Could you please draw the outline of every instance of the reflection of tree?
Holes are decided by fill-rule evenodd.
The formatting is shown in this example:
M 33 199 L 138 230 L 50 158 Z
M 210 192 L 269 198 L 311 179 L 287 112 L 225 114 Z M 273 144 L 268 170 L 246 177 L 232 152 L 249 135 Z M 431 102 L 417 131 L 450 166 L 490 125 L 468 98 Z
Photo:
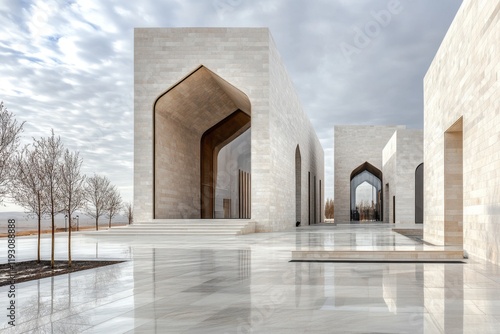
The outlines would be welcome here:
M 357 208 L 359 212 L 359 220 L 364 221 L 372 221 L 377 220 L 377 212 L 375 203 L 371 200 L 371 204 L 367 201 L 362 201 L 358 204 Z
M 24 332 L 32 332 L 43 333 L 47 332 L 56 333 L 76 333 L 85 325 L 91 326 L 88 319 L 80 315 L 82 308 L 75 309 L 71 307 L 71 301 L 69 297 L 71 289 L 69 278 L 68 281 L 68 287 L 62 288 L 59 283 L 54 286 L 55 280 L 51 277 L 50 282 L 47 280 L 38 280 L 38 289 L 31 298 L 26 300 L 26 306 L 20 309 L 17 327 Z M 45 285 L 50 284 L 50 290 Z M 71 320 L 67 320 L 71 317 Z
M 77 333 L 94 325 L 86 312 L 92 312 L 98 307 L 109 302 L 109 296 L 119 292 L 123 291 L 123 285 L 117 284 L 122 274 L 122 270 L 118 270 L 114 265 L 95 268 L 86 275 L 68 276 L 67 280 L 54 277 L 38 280 L 38 289 L 29 291 L 31 296 L 20 303 L 16 320 L 15 332 L 58 333 Z M 95 279 L 88 279 L 93 275 Z
M 94 274 L 94 282 L 89 281 L 91 280 L 86 280 L 87 286 L 83 289 L 86 291 L 94 291 L 94 298 L 97 299 L 107 297 L 107 295 L 102 295 L 108 293 L 109 296 L 117 291 L 123 291 L 119 285 L 117 287 L 116 280 L 121 276 L 121 272 L 114 269 L 114 265 L 112 266 L 107 266 L 96 268 Z M 108 287 L 103 287 L 106 285 Z

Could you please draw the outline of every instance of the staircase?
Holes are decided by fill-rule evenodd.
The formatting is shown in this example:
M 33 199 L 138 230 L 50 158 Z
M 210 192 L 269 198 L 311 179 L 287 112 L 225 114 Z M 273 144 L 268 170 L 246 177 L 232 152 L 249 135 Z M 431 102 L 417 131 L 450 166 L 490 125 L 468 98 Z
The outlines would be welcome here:
M 87 235 L 116 235 L 121 236 L 152 235 L 159 236 L 194 235 L 233 236 L 247 234 L 255 232 L 255 222 L 248 219 L 173 219 L 157 219 L 147 222 L 135 223 L 131 225 L 115 227 L 109 230 L 103 231 L 95 231 L 83 232 Z

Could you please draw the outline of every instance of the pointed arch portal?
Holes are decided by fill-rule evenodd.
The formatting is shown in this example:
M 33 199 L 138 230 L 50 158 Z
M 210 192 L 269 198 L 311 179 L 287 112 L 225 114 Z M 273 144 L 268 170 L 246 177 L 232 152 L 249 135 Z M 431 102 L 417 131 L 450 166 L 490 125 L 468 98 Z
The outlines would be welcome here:
M 423 209 L 424 186 L 424 178 L 423 180 L 424 173 L 423 168 L 424 170 L 424 163 L 420 163 L 422 164 L 418 165 L 415 171 L 415 224 L 423 224 L 423 213 L 424 207 Z
M 300 225 L 301 219 L 301 195 L 302 197 L 301 190 L 301 157 L 299 145 L 297 145 L 295 155 L 295 168 L 296 194 L 295 199 L 296 197 L 296 226 Z
M 153 108 L 153 155 L 154 159 L 153 182 L 153 217 L 157 219 L 238 218 L 251 218 L 251 197 L 251 104 L 247 95 L 206 67 L 201 65 L 157 98 Z
M 351 221 L 359 221 L 361 214 L 357 205 L 356 191 L 358 187 L 365 182 L 371 185 L 375 189 L 376 195 L 372 204 L 371 210 L 373 213 L 372 218 L 377 221 L 383 221 L 382 213 L 383 211 L 382 195 L 381 191 L 382 187 L 382 173 L 379 169 L 367 162 L 365 162 L 353 170 L 350 177 L 350 201 Z

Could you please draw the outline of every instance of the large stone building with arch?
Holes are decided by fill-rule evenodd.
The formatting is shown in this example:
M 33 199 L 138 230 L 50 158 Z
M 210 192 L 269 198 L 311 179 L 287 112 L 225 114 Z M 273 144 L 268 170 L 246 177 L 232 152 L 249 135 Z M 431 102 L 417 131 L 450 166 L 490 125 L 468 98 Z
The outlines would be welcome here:
M 478 1 L 464 0 L 424 78 L 424 164 L 424 240 L 439 245 L 461 246 L 471 255 L 500 264 L 500 55 L 500 1 Z
M 256 222 L 256 232 L 277 231 L 294 227 L 299 220 L 303 226 L 323 221 L 324 183 L 324 153 L 316 134 L 301 105 L 267 28 L 137 28 L 134 34 L 134 108 L 135 112 L 134 173 L 134 193 L 135 221 L 142 222 L 169 219 L 250 219 Z
M 365 183 L 369 184 L 374 190 L 370 200 L 373 204 L 373 215 L 369 218 L 376 221 L 390 223 L 409 224 L 422 223 L 423 211 L 423 176 L 422 172 L 423 154 L 423 134 L 422 130 L 407 129 L 403 126 L 355 125 L 343 125 L 334 127 L 334 166 L 335 222 L 341 224 L 360 220 L 358 208 L 357 191 L 359 186 Z

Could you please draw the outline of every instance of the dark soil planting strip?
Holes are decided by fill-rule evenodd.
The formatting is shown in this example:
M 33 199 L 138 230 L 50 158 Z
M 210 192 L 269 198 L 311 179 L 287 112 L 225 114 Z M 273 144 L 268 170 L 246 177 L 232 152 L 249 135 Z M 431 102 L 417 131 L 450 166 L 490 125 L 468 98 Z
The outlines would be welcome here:
M 11 273 L 14 277 L 14 283 L 18 283 L 54 276 L 100 267 L 125 262 L 123 261 L 72 261 L 72 266 L 68 267 L 68 261 L 55 261 L 54 269 L 51 268 L 51 261 L 42 261 L 39 263 L 33 259 L 33 261 L 17 262 L 14 265 L 11 272 L 11 265 L 6 263 L 4 264 L 0 264 L 0 286 L 3 286 L 11 284 Z

